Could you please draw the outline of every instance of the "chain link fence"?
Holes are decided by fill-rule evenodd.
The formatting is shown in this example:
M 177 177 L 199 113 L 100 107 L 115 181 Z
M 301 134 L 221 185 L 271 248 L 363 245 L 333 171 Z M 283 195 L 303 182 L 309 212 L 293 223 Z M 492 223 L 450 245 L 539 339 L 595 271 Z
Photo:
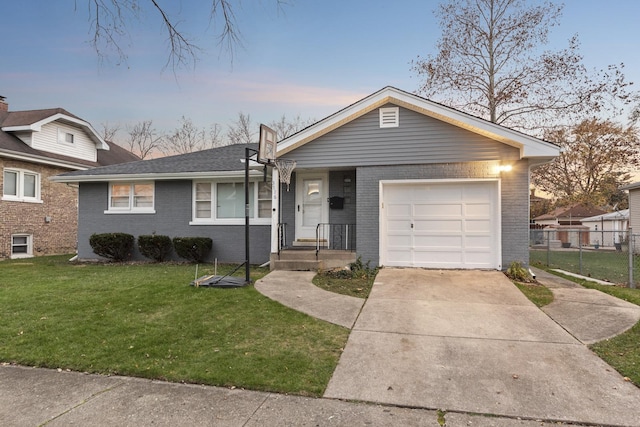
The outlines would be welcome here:
M 640 234 L 633 234 L 632 230 L 608 231 L 594 231 L 584 228 L 565 228 L 561 227 L 556 228 L 536 229 L 530 229 L 530 265 L 542 265 L 617 284 L 621 284 L 635 289 L 640 281 Z

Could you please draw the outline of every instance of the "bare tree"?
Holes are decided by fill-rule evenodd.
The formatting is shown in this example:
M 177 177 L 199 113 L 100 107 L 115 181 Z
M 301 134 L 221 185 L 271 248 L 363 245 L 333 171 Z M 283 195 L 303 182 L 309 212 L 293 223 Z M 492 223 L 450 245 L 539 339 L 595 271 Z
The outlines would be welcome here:
M 222 132 L 221 125 L 215 123 L 210 126 L 209 131 L 209 148 L 221 147 L 228 144 L 224 139 Z
M 128 129 L 127 149 L 142 159 L 148 158 L 162 150 L 164 139 L 162 135 L 158 135 L 153 125 L 153 120 L 146 120 L 136 124 L 132 127 Z
M 227 134 L 227 138 L 230 144 L 241 144 L 239 143 L 248 144 L 257 142 L 257 134 L 252 125 L 250 115 L 239 112 L 238 117 L 234 123 L 230 125 Z
M 174 69 L 193 64 L 197 61 L 201 48 L 194 39 L 186 33 L 181 25 L 184 24 L 179 15 L 173 17 L 165 6 L 161 6 L 158 0 L 143 1 L 139 0 L 87 0 L 92 37 L 91 44 L 101 59 L 109 57 L 111 53 L 115 53 L 119 63 L 127 63 L 126 45 L 131 44 L 131 40 L 127 26 L 131 21 L 139 21 L 146 12 L 147 4 L 157 14 L 166 35 L 169 52 L 165 67 L 170 66 Z M 215 35 L 221 48 L 226 49 L 233 59 L 235 47 L 241 45 L 242 39 L 240 30 L 236 18 L 236 10 L 241 7 L 240 0 L 210 0 L 209 21 L 210 26 L 218 28 Z M 286 0 L 276 0 L 276 4 L 279 10 Z M 195 7 L 196 2 L 190 2 L 189 7 Z
M 209 148 L 207 143 L 206 132 L 205 130 L 195 126 L 192 120 L 182 115 L 179 126 L 171 133 L 167 137 L 162 149 L 166 155 L 183 154 L 202 150 Z
M 278 120 L 272 121 L 269 125 L 277 134 L 277 139 L 280 140 L 284 139 L 310 125 L 316 121 L 312 119 L 303 119 L 298 115 L 289 121 L 284 114 Z
M 116 137 L 120 129 L 120 125 L 116 124 L 111 124 L 108 122 L 102 122 L 101 125 L 101 136 L 105 141 L 116 142 Z
M 571 128 L 550 131 L 545 134 L 546 139 L 560 144 L 564 150 L 559 157 L 552 162 L 532 169 L 532 182 L 539 188 L 553 195 L 562 201 L 567 202 L 577 201 L 597 205 L 613 204 L 619 196 L 618 188 L 622 185 L 630 182 L 631 177 L 630 172 L 636 170 L 640 163 L 640 145 L 637 132 L 633 127 L 624 127 L 611 121 L 588 119 Z
M 547 43 L 550 29 L 559 24 L 563 7 L 549 2 L 533 5 L 522 0 L 448 0 L 436 12 L 442 31 L 435 56 L 419 57 L 412 63 L 412 70 L 424 79 L 419 91 L 426 96 L 487 119 L 492 122 L 523 129 L 538 129 L 546 125 L 555 125 L 560 117 L 564 117 L 567 123 L 575 123 L 577 117 L 586 111 L 590 114 L 601 112 L 607 108 L 616 108 L 630 100 L 629 88 L 622 72 L 623 64 L 610 66 L 600 71 L 588 72 L 583 64 L 577 36 L 570 39 L 567 47 L 557 51 L 542 50 Z

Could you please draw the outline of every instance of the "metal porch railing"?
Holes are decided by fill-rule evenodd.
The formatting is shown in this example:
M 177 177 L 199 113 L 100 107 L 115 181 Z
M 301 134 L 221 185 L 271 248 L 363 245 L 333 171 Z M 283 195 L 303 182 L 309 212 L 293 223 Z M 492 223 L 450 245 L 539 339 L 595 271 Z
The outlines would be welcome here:
M 316 256 L 321 249 L 328 249 L 350 251 L 355 251 L 356 247 L 356 224 L 343 224 L 321 223 L 316 226 Z

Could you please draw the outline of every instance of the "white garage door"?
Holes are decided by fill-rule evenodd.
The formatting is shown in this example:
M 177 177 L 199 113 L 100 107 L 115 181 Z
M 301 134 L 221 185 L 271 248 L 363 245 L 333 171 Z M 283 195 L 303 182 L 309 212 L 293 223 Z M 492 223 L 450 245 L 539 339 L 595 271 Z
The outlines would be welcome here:
M 498 181 L 457 181 L 453 182 L 413 181 L 411 182 L 383 182 L 382 189 L 381 222 L 381 264 L 387 266 L 400 266 L 434 268 L 492 269 L 500 269 L 500 216 L 498 198 Z

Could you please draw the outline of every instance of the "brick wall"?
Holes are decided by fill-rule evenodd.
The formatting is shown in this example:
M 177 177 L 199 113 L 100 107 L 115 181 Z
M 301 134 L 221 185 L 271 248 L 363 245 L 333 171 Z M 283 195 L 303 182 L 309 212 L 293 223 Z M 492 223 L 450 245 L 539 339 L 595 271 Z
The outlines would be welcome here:
M 65 184 L 49 182 L 49 177 L 69 171 L 66 169 L 9 159 L 0 158 L 0 170 L 7 168 L 16 168 L 35 172 L 40 174 L 41 197 L 43 203 L 34 203 L 0 200 L 0 256 L 0 260 L 11 256 L 11 235 L 16 234 L 28 234 L 33 236 L 33 256 L 72 253 L 76 251 L 77 231 L 77 189 Z M 0 177 L 0 194 L 3 194 L 3 173 Z M 46 222 L 44 218 L 50 218 L 50 222 Z

